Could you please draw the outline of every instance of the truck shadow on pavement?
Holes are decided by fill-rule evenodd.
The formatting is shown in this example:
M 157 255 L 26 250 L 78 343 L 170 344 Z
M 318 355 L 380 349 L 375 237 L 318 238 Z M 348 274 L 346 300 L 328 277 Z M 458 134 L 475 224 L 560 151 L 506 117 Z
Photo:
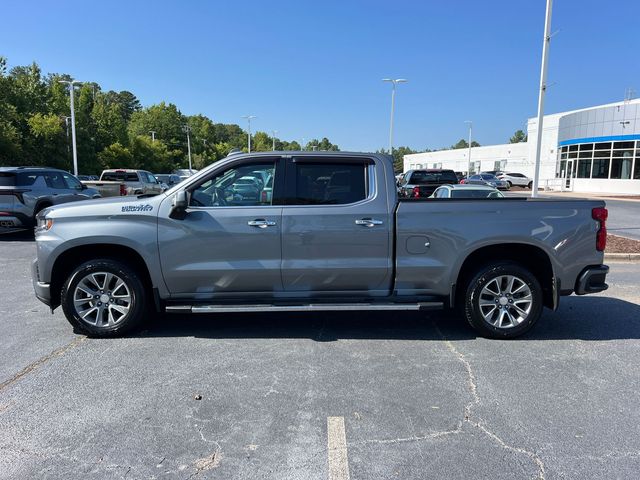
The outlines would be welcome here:
M 171 315 L 159 316 L 149 321 L 136 336 L 147 337 L 176 337 L 189 336 L 214 339 L 263 338 L 307 338 L 320 342 L 329 342 L 341 339 L 384 340 L 468 340 L 478 338 L 466 321 L 450 313 L 440 312 L 342 312 L 242 313 L 207 315 Z M 572 297 L 563 298 L 559 310 L 555 312 L 546 310 L 538 324 L 529 332 L 514 341 L 549 340 L 576 340 L 599 341 L 622 339 L 640 339 L 640 305 L 623 300 L 609 297 Z
M 34 233 L 33 229 L 23 229 L 19 230 L 0 231 L 0 242 L 34 242 L 35 240 Z

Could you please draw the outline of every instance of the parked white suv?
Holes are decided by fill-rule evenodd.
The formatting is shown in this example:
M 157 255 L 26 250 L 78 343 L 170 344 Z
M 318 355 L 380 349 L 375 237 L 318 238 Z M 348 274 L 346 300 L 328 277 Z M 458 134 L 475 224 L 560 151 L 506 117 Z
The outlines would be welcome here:
M 517 186 L 525 188 L 531 188 L 532 184 L 532 179 L 520 173 L 512 173 L 503 172 L 496 175 L 501 180 L 503 180 L 509 183 L 509 187 L 513 186 Z

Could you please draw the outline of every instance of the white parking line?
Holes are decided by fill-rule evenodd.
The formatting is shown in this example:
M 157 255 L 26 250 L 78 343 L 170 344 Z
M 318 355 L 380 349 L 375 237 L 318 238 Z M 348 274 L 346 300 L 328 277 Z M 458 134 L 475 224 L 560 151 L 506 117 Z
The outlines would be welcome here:
M 349 468 L 348 464 L 345 426 L 343 417 L 327 417 L 328 452 L 329 480 L 349 480 Z

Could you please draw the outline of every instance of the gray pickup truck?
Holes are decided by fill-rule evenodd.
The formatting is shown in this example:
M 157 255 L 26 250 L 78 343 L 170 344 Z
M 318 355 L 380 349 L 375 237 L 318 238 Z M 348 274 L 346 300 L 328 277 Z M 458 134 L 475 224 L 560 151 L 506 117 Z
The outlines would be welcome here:
M 511 198 L 398 200 L 391 157 L 377 154 L 322 152 L 272 152 L 234 155 L 203 170 L 160 195 L 152 197 L 122 197 L 54 207 L 40 212 L 36 232 L 37 258 L 31 265 L 36 296 L 53 309 L 60 305 L 75 330 L 96 337 L 116 336 L 132 329 L 156 311 L 193 313 L 342 310 L 425 310 L 445 308 L 458 310 L 482 336 L 512 339 L 530 329 L 539 318 L 544 307 L 557 308 L 560 295 L 596 293 L 606 289 L 607 266 L 602 264 L 606 238 L 606 209 L 603 201 Z M 248 178 L 273 178 L 270 191 L 247 194 L 239 187 Z

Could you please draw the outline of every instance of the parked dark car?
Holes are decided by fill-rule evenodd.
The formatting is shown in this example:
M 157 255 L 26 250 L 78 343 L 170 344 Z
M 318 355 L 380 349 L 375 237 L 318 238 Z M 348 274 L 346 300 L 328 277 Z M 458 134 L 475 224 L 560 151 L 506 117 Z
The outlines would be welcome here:
M 401 198 L 424 198 L 428 197 L 433 193 L 435 189 L 441 185 L 450 184 L 459 184 L 458 178 L 453 170 L 439 169 L 428 169 L 424 170 L 409 170 L 398 184 L 398 193 Z
M 99 191 L 84 186 L 75 176 L 62 170 L 40 167 L 0 167 L 0 228 L 23 228 L 35 226 L 37 213 L 46 208 L 51 206 L 69 202 L 100 198 Z

